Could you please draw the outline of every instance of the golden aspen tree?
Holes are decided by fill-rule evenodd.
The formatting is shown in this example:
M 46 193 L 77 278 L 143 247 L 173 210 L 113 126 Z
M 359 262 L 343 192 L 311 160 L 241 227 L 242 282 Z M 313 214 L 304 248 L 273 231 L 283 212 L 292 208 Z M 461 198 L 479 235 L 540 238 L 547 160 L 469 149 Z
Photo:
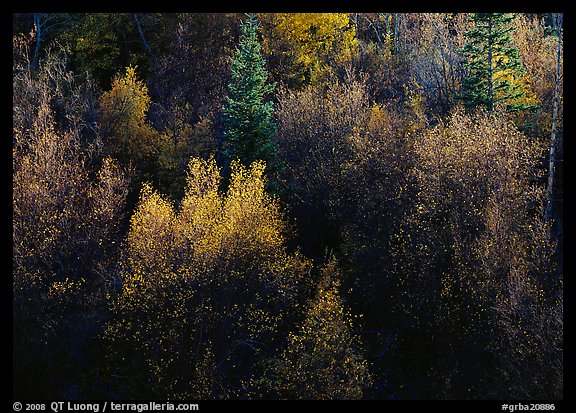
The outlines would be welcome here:
M 228 191 L 220 191 L 220 171 L 214 159 L 191 158 L 189 164 L 185 194 L 179 207 L 147 185 L 142 188 L 140 201 L 131 220 L 121 278 L 122 287 L 117 297 L 110 297 L 114 318 L 107 328 L 110 357 L 119 361 L 117 369 L 142 377 L 158 396 L 169 397 L 181 396 L 196 397 L 207 389 L 193 384 L 215 380 L 211 397 L 233 397 L 245 374 L 242 363 L 253 363 L 258 353 L 269 351 L 281 324 L 285 323 L 309 269 L 309 263 L 298 253 L 288 254 L 285 245 L 285 226 L 277 199 L 265 193 L 264 162 L 256 162 L 247 168 L 235 161 L 231 165 L 232 175 Z M 137 349 L 136 366 L 121 362 L 127 349 Z M 200 372 L 193 368 L 198 363 L 208 363 L 212 370 Z M 135 383 L 127 392 L 138 395 Z M 228 373 L 225 379 L 217 379 L 225 369 Z
M 298 85 L 314 84 L 325 78 L 329 73 L 351 61 L 357 52 L 358 45 L 355 35 L 355 30 L 347 13 L 277 13 L 262 16 L 265 28 L 265 47 L 268 53 L 282 53 L 281 61 L 287 60 L 290 68 L 285 75 L 288 81 Z M 287 69 L 277 68 L 282 71 Z
M 274 396 L 284 399 L 362 399 L 365 389 L 372 383 L 368 363 L 362 356 L 362 347 L 359 336 L 351 334 L 354 324 L 352 315 L 345 309 L 339 290 L 338 271 L 336 264 L 333 260 L 323 270 L 316 297 L 307 311 L 305 319 L 297 331 L 289 333 L 287 346 L 279 357 L 271 361 L 269 369 L 260 384 Z
M 112 156 L 118 159 L 124 164 L 133 163 L 141 170 L 148 168 L 158 155 L 162 136 L 147 122 L 147 114 L 152 102 L 147 87 L 142 80 L 138 79 L 135 67 L 128 66 L 125 71 L 124 75 L 116 77 L 110 91 L 104 93 L 100 98 L 101 127 L 100 131 L 107 149 Z

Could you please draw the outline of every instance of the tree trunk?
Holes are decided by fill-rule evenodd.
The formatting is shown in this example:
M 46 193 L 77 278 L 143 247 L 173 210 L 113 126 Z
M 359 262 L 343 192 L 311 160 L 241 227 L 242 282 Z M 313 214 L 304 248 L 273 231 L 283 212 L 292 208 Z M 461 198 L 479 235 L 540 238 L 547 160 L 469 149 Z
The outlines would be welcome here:
M 385 27 L 385 37 L 389 35 L 390 27 L 390 17 L 389 13 L 384 13 Z
M 156 65 L 157 67 L 157 60 L 155 55 L 152 49 L 147 41 L 142 28 L 140 20 L 137 14 L 133 15 L 136 25 L 144 47 L 150 56 L 155 67 Z
M 493 22 L 489 21 L 488 32 L 488 72 L 489 70 L 488 77 L 488 111 L 492 113 L 493 107 L 493 52 L 492 48 L 493 44 L 492 29 L 492 23 Z
M 545 218 L 548 222 L 553 218 L 553 212 L 554 176 L 555 172 L 557 136 L 557 124 L 559 105 L 559 94 L 560 80 L 561 58 L 562 28 L 562 14 L 557 14 L 554 19 L 558 36 L 557 55 L 557 61 L 553 107 L 550 143 L 549 168 L 547 191 L 547 201 L 545 214 Z
M 393 54 L 398 56 L 398 46 L 399 46 L 398 42 L 399 22 L 399 16 L 398 12 L 393 14 L 394 22 L 394 50 Z
M 38 13 L 34 13 L 34 26 L 36 30 L 36 42 L 32 64 L 32 70 L 38 70 L 40 49 L 42 38 L 42 28 L 40 15 Z

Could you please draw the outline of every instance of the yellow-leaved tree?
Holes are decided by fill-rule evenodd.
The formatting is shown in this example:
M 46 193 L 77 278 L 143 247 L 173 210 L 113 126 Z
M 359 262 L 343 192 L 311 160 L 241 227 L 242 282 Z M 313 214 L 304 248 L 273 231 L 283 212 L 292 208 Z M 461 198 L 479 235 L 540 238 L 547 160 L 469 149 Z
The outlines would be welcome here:
M 161 147 L 162 137 L 149 123 L 147 119 L 147 114 L 152 102 L 146 84 L 137 77 L 136 67 L 128 66 L 123 76 L 116 77 L 112 84 L 111 90 L 104 93 L 100 98 L 100 114 L 101 118 L 100 133 L 104 140 L 108 153 L 124 164 L 132 163 L 140 171 L 146 170 L 156 158 Z
M 339 399 L 362 399 L 364 390 L 370 386 L 372 380 L 368 363 L 362 355 L 362 344 L 358 335 L 352 334 L 353 317 L 345 308 L 339 291 L 338 270 L 335 261 L 330 261 L 323 270 L 316 297 L 309 307 L 304 320 L 297 331 L 289 333 L 287 346 L 279 357 L 271 360 L 267 372 L 257 383 L 268 397 L 287 399 L 314 399 L 318 400 Z
M 264 46 L 268 56 L 267 61 L 273 66 L 272 72 L 292 84 L 297 86 L 317 83 L 326 77 L 329 73 L 351 61 L 357 52 L 358 46 L 354 28 L 347 13 L 275 13 L 262 15 L 264 39 Z
M 67 389 L 75 387 L 92 374 L 93 368 L 78 368 L 85 354 L 77 349 L 88 347 L 101 327 L 101 315 L 97 310 L 105 302 L 106 276 L 115 267 L 129 179 L 124 170 L 112 159 L 105 157 L 87 143 L 82 134 L 84 110 L 88 105 L 73 73 L 67 70 L 63 54 L 48 55 L 33 76 L 27 59 L 14 58 L 13 96 L 14 110 L 12 161 L 12 213 L 13 379 L 15 398 L 77 397 L 78 393 L 68 393 Z
M 142 396 L 141 389 L 146 388 L 147 396 L 186 398 L 237 397 L 251 366 L 261 354 L 274 351 L 281 331 L 293 311 L 297 293 L 303 285 L 311 264 L 297 253 L 287 253 L 284 239 L 285 227 L 278 201 L 265 193 L 264 162 L 254 162 L 249 169 L 233 161 L 231 181 L 227 192 L 220 191 L 220 171 L 214 159 L 191 158 L 189 165 L 185 195 L 178 208 L 147 184 L 142 189 L 140 202 L 131 220 L 121 278 L 122 286 L 117 297 L 112 298 L 113 320 L 107 327 L 110 354 L 119 375 L 131 377 L 129 381 L 113 383 L 132 396 Z M 135 363 L 121 363 L 127 353 L 137 354 Z

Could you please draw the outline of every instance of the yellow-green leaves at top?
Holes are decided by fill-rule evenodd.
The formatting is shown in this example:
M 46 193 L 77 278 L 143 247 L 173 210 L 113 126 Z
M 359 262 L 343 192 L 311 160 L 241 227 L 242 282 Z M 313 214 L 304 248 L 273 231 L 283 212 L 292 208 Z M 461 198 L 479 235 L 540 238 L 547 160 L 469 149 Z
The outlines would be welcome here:
M 250 169 L 245 169 L 237 162 L 232 162 L 232 179 L 224 204 L 226 226 L 228 232 L 230 246 L 236 245 L 235 252 L 241 255 L 256 253 L 268 255 L 281 248 L 283 241 L 282 233 L 284 229 L 280 214 L 278 202 L 266 194 L 264 177 L 265 163 L 261 161 L 253 162 Z M 243 240 L 244 245 L 238 244 L 238 240 Z
M 141 192 L 141 199 L 137 210 L 131 219 L 131 227 L 128 237 L 128 247 L 131 265 L 136 272 L 153 270 L 159 273 L 165 273 L 173 263 L 173 253 L 174 242 L 173 231 L 175 216 L 172 204 L 166 199 L 152 189 L 149 184 L 145 184 Z
M 290 80 L 299 84 L 316 83 L 332 70 L 350 61 L 357 52 L 358 44 L 355 34 L 355 30 L 347 13 L 277 13 L 261 16 L 265 26 L 265 45 L 269 53 L 281 53 L 290 60 L 293 66 L 287 75 Z
M 127 67 L 124 76 L 118 77 L 114 80 L 111 90 L 103 95 L 101 99 L 101 108 L 105 114 L 110 114 L 114 113 L 129 123 L 140 126 L 145 122 L 146 115 L 151 103 L 147 86 L 136 77 L 136 67 Z
M 146 183 L 141 192 L 141 197 L 131 221 L 127 241 L 127 255 L 123 262 L 121 292 L 111 303 L 114 320 L 108 324 L 106 333 L 113 352 L 122 343 L 128 343 L 127 349 L 143 361 L 143 367 L 136 374 L 148 381 L 157 394 L 190 398 L 198 397 L 197 381 L 203 382 L 209 375 L 216 380 L 215 373 L 200 372 L 195 367 L 201 362 L 202 354 L 212 353 L 223 369 L 236 370 L 244 347 L 255 349 L 271 345 L 270 340 L 276 335 L 283 318 L 291 309 L 311 265 L 297 253 L 289 254 L 284 244 L 284 224 L 277 199 L 265 193 L 264 162 L 256 162 L 248 168 L 235 161 L 231 165 L 231 182 L 227 191 L 220 191 L 220 171 L 214 159 L 192 158 L 189 163 L 185 195 L 178 207 Z M 126 357 L 118 354 L 121 361 Z
M 169 200 L 155 191 L 147 183 L 142 189 L 140 202 L 131 220 L 131 227 L 128 236 L 128 250 L 131 266 L 135 272 L 144 272 L 151 277 L 174 272 L 185 277 L 203 274 L 217 268 L 222 271 L 258 268 L 258 272 L 284 267 L 276 261 L 293 262 L 285 252 L 283 234 L 285 227 L 277 200 L 265 193 L 264 162 L 254 162 L 249 169 L 234 161 L 231 166 L 232 174 L 230 186 L 226 193 L 219 192 L 220 172 L 213 157 L 208 161 L 198 158 L 191 158 L 189 165 L 186 192 L 178 211 Z
M 158 152 L 161 143 L 159 134 L 151 127 L 146 118 L 151 102 L 146 84 L 136 76 L 136 67 L 127 67 L 124 75 L 116 78 L 113 83 L 110 91 L 104 93 L 100 98 L 101 126 L 101 133 L 107 144 L 108 150 L 112 155 L 125 163 L 132 161 L 141 166 L 144 160 L 153 156 Z

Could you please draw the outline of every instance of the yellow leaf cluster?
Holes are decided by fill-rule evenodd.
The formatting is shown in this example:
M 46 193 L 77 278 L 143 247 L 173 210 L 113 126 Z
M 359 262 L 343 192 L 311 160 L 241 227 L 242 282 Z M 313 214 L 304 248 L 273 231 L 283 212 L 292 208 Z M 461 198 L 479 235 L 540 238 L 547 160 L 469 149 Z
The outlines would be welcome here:
M 128 66 L 124 75 L 116 78 L 113 83 L 111 90 L 102 95 L 99 102 L 102 119 L 102 132 L 109 137 L 108 147 L 117 156 L 137 160 L 157 153 L 161 144 L 161 136 L 149 124 L 146 118 L 151 102 L 147 87 L 144 82 L 138 79 L 136 73 L 136 67 Z
M 117 114 L 124 118 L 127 123 L 138 125 L 144 124 L 146 119 L 146 115 L 151 104 L 151 98 L 149 97 L 147 85 L 136 77 L 136 67 L 128 66 L 124 75 L 125 76 L 117 77 L 113 82 L 111 90 L 103 94 L 100 101 L 102 111 L 106 115 Z
M 197 382 L 211 382 L 207 372 L 196 371 L 193 367 L 203 351 L 212 360 L 212 350 L 220 363 L 229 363 L 228 368 L 236 369 L 234 353 L 239 346 L 249 346 L 255 349 L 278 331 L 285 315 L 279 308 L 290 308 L 305 274 L 309 272 L 310 263 L 297 253 L 289 255 L 284 244 L 284 224 L 278 201 L 265 192 L 265 163 L 258 161 L 247 168 L 238 162 L 232 162 L 230 180 L 227 190 L 222 191 L 220 171 L 214 159 L 190 158 L 188 166 L 184 196 L 178 206 L 147 184 L 143 185 L 139 202 L 131 219 L 125 258 L 122 263 L 122 290 L 111 302 L 114 319 L 107 327 L 106 334 L 112 349 L 116 343 L 126 341 L 136 350 L 146 366 L 152 385 L 172 395 L 177 394 L 190 383 L 188 396 L 213 391 Z M 217 341 L 213 350 L 210 343 L 216 336 Z M 190 346 L 194 347 L 194 354 L 190 354 Z
M 178 209 L 172 202 L 145 184 L 142 189 L 140 202 L 132 218 L 128 238 L 128 261 L 132 270 L 128 276 L 125 293 L 133 283 L 148 283 L 155 278 L 166 279 L 188 277 L 196 278 L 219 271 L 225 283 L 227 276 L 234 276 L 235 271 L 254 269 L 261 273 L 269 271 L 275 274 L 285 274 L 298 267 L 301 260 L 298 255 L 291 256 L 285 252 L 283 233 L 285 229 L 278 201 L 265 192 L 264 162 L 258 161 L 247 168 L 236 162 L 231 164 L 232 176 L 228 190 L 224 193 L 219 190 L 221 181 L 220 172 L 214 159 L 190 158 L 185 195 Z M 278 279 L 278 286 L 284 284 Z
M 146 115 L 148 109 L 151 103 L 151 100 L 148 94 L 148 88 L 143 82 L 137 79 L 136 72 L 136 67 L 130 66 L 126 68 L 126 73 L 124 77 L 117 79 L 113 86 L 112 90 L 118 93 L 121 98 L 123 95 L 132 102 L 133 117 L 140 121 L 143 121 Z
M 360 356 L 361 344 L 357 336 L 352 335 L 353 319 L 350 313 L 346 311 L 338 290 L 339 282 L 334 277 L 337 270 L 335 262 L 330 262 L 324 269 L 323 278 L 318 286 L 318 293 L 307 313 L 306 318 L 297 332 L 288 333 L 289 345 L 272 368 L 277 379 L 274 384 L 276 391 L 283 397 L 290 397 L 310 399 L 355 399 L 362 398 L 362 390 L 371 380 L 367 361 Z
M 346 13 L 274 13 L 276 14 L 263 16 L 263 21 L 270 21 L 274 31 L 270 32 L 264 42 L 270 50 L 282 50 L 293 59 L 294 63 L 302 69 L 304 73 L 300 76 L 309 76 L 310 83 L 314 83 L 320 79 L 329 71 L 331 66 L 342 64 L 350 61 L 357 52 L 358 44 L 355 34 L 355 29 Z
M 48 293 L 48 298 L 60 302 L 66 301 L 67 297 L 72 294 L 78 293 L 80 288 L 85 284 L 85 280 L 83 278 L 77 281 L 69 280 L 71 279 L 67 278 L 63 281 L 55 281 L 51 283 Z

